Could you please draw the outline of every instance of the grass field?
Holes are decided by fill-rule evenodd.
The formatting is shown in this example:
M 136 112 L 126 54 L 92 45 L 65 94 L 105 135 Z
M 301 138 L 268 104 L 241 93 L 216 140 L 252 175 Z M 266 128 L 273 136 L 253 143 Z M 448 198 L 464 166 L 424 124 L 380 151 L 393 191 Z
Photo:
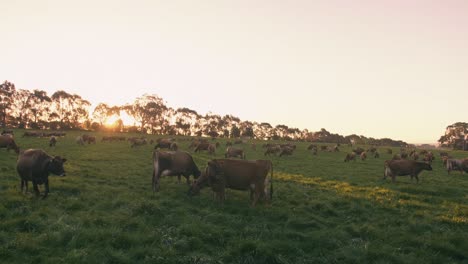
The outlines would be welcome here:
M 21 138 L 22 131 L 16 130 L 16 139 L 20 148 L 43 148 L 50 154 L 66 157 L 65 169 L 68 175 L 62 178 L 50 176 L 50 195 L 45 201 L 30 194 L 20 194 L 19 178 L 16 172 L 16 153 L 0 148 L 0 263 L 7 263 L 435 263 L 468 263 L 468 174 L 453 172 L 448 176 L 437 153 L 432 172 L 422 171 L 419 184 L 412 183 L 408 177 L 398 177 L 396 183 L 383 179 L 383 160 L 392 158 L 380 148 L 381 158 L 343 163 L 345 153 L 351 149 L 343 145 L 339 153 L 320 152 L 314 157 L 306 149 L 308 143 L 297 143 L 298 147 L 293 156 L 271 158 L 274 165 L 274 195 L 271 207 L 261 203 L 255 208 L 249 207 L 249 193 L 229 190 L 223 205 L 215 201 L 209 188 L 203 189 L 199 197 L 187 197 L 188 185 L 178 184 L 176 177 L 162 178 L 160 192 L 153 195 L 151 187 L 152 165 L 152 145 L 130 148 L 128 142 L 108 143 L 99 141 L 103 134 L 97 133 L 98 143 L 94 145 L 78 146 L 73 139 L 83 132 L 69 132 L 65 138 L 60 138 L 55 148 L 48 148 L 47 139 L 33 138 Z M 246 144 L 247 159 L 264 159 L 263 152 L 258 141 L 256 153 Z M 207 153 L 192 155 L 201 170 L 211 158 Z M 225 141 L 220 140 L 222 147 L 217 150 L 217 157 L 223 157 Z M 190 142 L 177 139 L 182 150 L 186 150 Z M 467 157 L 468 153 L 452 152 L 454 157 Z

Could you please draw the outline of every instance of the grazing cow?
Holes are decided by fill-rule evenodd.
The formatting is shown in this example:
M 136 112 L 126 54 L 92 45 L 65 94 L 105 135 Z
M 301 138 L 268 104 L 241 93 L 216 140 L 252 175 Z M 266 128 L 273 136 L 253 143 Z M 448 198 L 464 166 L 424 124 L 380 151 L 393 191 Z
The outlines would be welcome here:
M 378 150 L 374 147 L 372 147 L 368 149 L 367 152 L 374 153 Z
M 171 149 L 171 146 L 174 141 L 172 138 L 162 138 L 164 139 L 159 139 L 155 142 L 157 142 L 154 148 L 155 149 L 162 148 Z
M 320 146 L 321 151 L 325 151 L 328 150 L 328 146 Z
M 463 165 L 464 160 L 468 160 L 466 159 L 450 159 L 446 157 L 443 157 L 443 162 L 449 175 L 452 170 L 458 170 L 461 174 L 464 170 Z
M 280 151 L 281 153 L 281 147 L 277 145 L 272 145 L 268 147 L 267 146 L 266 152 L 265 150 L 264 156 L 268 155 L 269 156 L 272 154 L 277 155 Z
M 19 154 L 19 148 L 16 144 L 13 137 L 9 135 L 0 135 L 0 148 L 6 148 L 8 152 L 11 148 L 12 149 L 17 153 L 15 154 Z
M 55 136 L 51 136 L 49 140 L 49 146 L 51 147 L 55 147 L 55 146 L 57 142 L 57 140 Z
M 88 144 L 94 143 L 92 144 L 96 144 L 96 137 L 94 136 L 88 136 L 87 135 L 86 140 Z
M 225 154 L 225 158 L 237 157 L 241 159 L 245 159 L 245 154 L 243 149 L 232 147 L 228 147 L 226 150 Z
M 37 197 L 40 193 L 37 185 L 45 184 L 45 190 L 43 198 L 47 198 L 49 191 L 49 184 L 48 177 L 50 173 L 54 174 L 61 177 L 65 176 L 65 172 L 63 165 L 67 160 L 58 156 L 52 157 L 42 150 L 38 149 L 28 149 L 21 153 L 18 158 L 17 165 L 17 171 L 21 179 L 21 191 L 28 191 L 28 181 L 32 181 L 34 191 Z
M 388 176 L 392 178 L 392 182 L 395 182 L 395 176 L 403 176 L 410 175 L 411 179 L 416 178 L 417 182 L 419 182 L 418 174 L 419 175 L 423 169 L 424 170 L 432 171 L 432 168 L 430 164 L 424 162 L 420 162 L 412 160 L 386 160 L 385 163 L 384 180 Z
M 358 155 L 359 155 L 364 152 L 366 151 L 362 148 L 360 147 L 357 148 L 352 151 L 354 152 Z
M 152 182 L 153 192 L 159 191 L 160 187 L 160 178 L 163 176 L 178 176 L 178 181 L 180 184 L 181 176 L 184 176 L 188 185 L 190 184 L 189 178 L 192 174 L 196 180 L 201 174 L 191 155 L 189 153 L 181 151 L 163 151 L 155 150 L 153 153 L 153 171 Z
M 388 155 L 389 153 L 390 155 L 394 153 L 393 152 L 392 149 L 389 148 L 386 150 Z
M 366 152 L 362 152 L 360 155 L 361 160 L 364 161 L 365 161 L 367 157 L 367 153 Z
M 77 136 L 75 140 L 78 145 L 84 145 L 84 140 L 82 136 Z
M 197 144 L 194 150 L 195 153 L 202 151 L 206 151 L 211 155 L 215 155 L 216 148 L 216 144 L 209 143 L 208 141 L 204 141 Z
M 344 161 L 345 162 L 351 161 L 351 160 L 355 161 L 356 159 L 356 153 L 354 152 L 350 153 L 348 153 L 345 158 Z
M 255 206 L 258 200 L 265 200 L 268 202 L 272 200 L 273 188 L 272 182 L 273 176 L 273 166 L 271 160 L 253 160 L 249 161 L 243 160 L 215 159 L 208 162 L 208 164 L 203 174 L 198 180 L 194 182 L 189 190 L 189 194 L 194 195 L 199 194 L 201 188 L 207 185 L 209 185 L 215 193 L 217 198 L 222 202 L 225 198 L 225 189 L 227 188 L 237 190 L 250 190 L 250 194 L 251 206 Z M 270 171 L 270 180 L 267 176 Z M 268 191 L 268 183 L 270 183 L 270 187 Z
M 292 155 L 294 150 L 293 148 L 289 147 L 282 147 L 279 156 L 280 157 L 284 155 Z
M 131 148 L 141 146 L 146 145 L 148 144 L 147 140 L 143 138 L 144 139 L 139 138 L 137 139 L 136 139 L 132 141 L 131 142 Z
M 313 144 L 310 144 L 307 149 L 308 150 L 317 149 L 317 145 Z

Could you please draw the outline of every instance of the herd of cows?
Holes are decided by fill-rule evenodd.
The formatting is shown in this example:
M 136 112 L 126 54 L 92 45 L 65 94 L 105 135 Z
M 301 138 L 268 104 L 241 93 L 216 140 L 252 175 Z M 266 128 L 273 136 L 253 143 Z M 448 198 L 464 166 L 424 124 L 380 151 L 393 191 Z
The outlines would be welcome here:
M 244 149 L 233 145 L 245 146 L 246 142 L 239 140 L 226 143 L 225 159 L 211 159 L 204 170 L 200 171 L 193 158 L 189 152 L 179 150 L 179 146 L 174 138 L 161 138 L 156 141 L 142 137 L 103 136 L 101 142 L 129 141 L 131 148 L 154 143 L 152 186 L 153 192 L 159 191 L 161 176 L 178 176 L 179 183 L 183 175 L 189 187 L 188 194 L 197 195 L 203 187 L 210 186 L 216 198 L 222 202 L 225 198 L 225 188 L 250 191 L 251 206 L 255 206 L 259 200 L 270 204 L 273 193 L 273 166 L 271 160 L 246 160 L 246 155 Z M 0 148 L 13 149 L 18 155 L 16 167 L 21 181 L 21 192 L 27 192 L 29 180 L 33 185 L 35 195 L 40 195 L 38 185 L 45 185 L 44 199 L 49 194 L 49 174 L 65 176 L 64 164 L 67 160 L 59 156 L 51 156 L 41 149 L 28 149 L 21 152 L 14 138 L 13 131 L 5 129 L 0 137 Z M 419 181 L 418 175 L 424 170 L 432 171 L 431 164 L 435 158 L 432 152 L 424 150 L 418 152 L 414 149 L 410 151 L 405 148 L 401 148 L 400 153 L 393 155 L 392 148 L 385 150 L 394 157 L 384 162 L 384 178 L 389 177 L 394 181 L 396 176 L 409 176 Z M 265 149 L 264 156 L 274 155 L 280 157 L 293 154 L 297 147 L 294 143 L 278 144 L 268 143 L 261 146 Z M 462 159 L 454 159 L 446 152 L 440 152 L 440 156 L 447 171 L 457 170 L 461 172 L 468 172 L 468 158 Z M 219 142 L 211 142 L 207 139 L 197 139 L 193 138 L 188 148 L 195 153 L 205 151 L 212 156 L 220 146 Z M 364 161 L 369 155 L 379 159 L 380 155 L 376 147 L 372 147 L 366 150 L 359 147 L 346 154 L 344 162 L 356 161 L 357 157 Z M 25 132 L 22 137 L 44 137 L 49 138 L 49 146 L 53 147 L 58 143 L 58 138 L 67 135 L 62 132 L 47 133 L 39 132 Z M 339 152 L 340 145 L 330 146 L 318 146 L 312 143 L 307 149 L 313 155 L 317 155 L 318 151 Z M 96 144 L 97 140 L 95 136 L 84 134 L 75 138 L 78 145 Z M 256 151 L 256 143 L 250 143 L 251 148 Z M 190 182 L 190 175 L 194 178 L 194 182 Z

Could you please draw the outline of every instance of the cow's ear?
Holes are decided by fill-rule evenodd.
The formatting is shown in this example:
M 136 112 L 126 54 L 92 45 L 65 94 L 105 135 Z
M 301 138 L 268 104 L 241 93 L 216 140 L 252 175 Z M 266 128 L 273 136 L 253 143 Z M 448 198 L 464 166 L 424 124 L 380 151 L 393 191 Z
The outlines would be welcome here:
M 65 158 L 63 158 L 62 161 L 64 163 L 68 160 Z

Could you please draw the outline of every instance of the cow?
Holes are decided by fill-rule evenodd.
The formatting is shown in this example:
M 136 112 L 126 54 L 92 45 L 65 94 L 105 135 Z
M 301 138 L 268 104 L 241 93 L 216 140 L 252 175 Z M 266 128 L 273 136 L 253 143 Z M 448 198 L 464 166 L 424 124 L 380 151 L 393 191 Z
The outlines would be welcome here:
M 280 157 L 284 155 L 292 155 L 294 150 L 294 148 L 288 147 L 282 147 L 279 156 Z
M 189 195 L 196 195 L 200 193 L 200 189 L 207 185 L 209 185 L 215 193 L 219 201 L 225 200 L 225 189 L 227 188 L 237 190 L 250 190 L 250 194 L 251 206 L 255 206 L 259 200 L 266 200 L 267 202 L 271 202 L 273 193 L 273 185 L 272 181 L 273 177 L 273 166 L 271 160 L 243 160 L 221 159 L 215 159 L 208 162 L 206 169 L 199 179 L 194 182 L 189 190 Z M 266 177 L 270 171 L 270 178 Z M 268 191 L 268 182 L 270 186 Z
M 215 145 L 208 142 L 201 142 L 195 147 L 194 152 L 196 153 L 201 151 L 204 150 L 208 151 L 209 154 L 214 153 L 213 148 L 215 149 L 216 148 Z M 211 147 L 211 151 L 210 149 Z
M 197 180 L 201 173 L 194 161 L 192 157 L 189 153 L 182 151 L 163 151 L 155 150 L 153 153 L 153 167 L 152 184 L 153 192 L 158 192 L 160 188 L 160 178 L 163 176 L 177 176 L 179 184 L 181 180 L 181 176 L 184 176 L 188 185 L 190 185 L 189 178 L 191 174 Z
M 85 142 L 86 140 L 88 144 L 92 144 L 90 143 L 96 144 L 96 137 L 94 136 L 87 136 Z
M 363 148 L 359 147 L 358 147 L 352 151 L 354 152 L 358 155 L 359 155 L 363 152 L 365 152 L 365 150 Z
M 393 152 L 392 149 L 389 148 L 386 150 L 388 155 L 389 153 L 390 155 L 394 153 Z
M 317 155 L 317 148 L 313 148 L 312 150 L 312 154 L 315 155 Z
M 234 145 L 233 144 L 231 141 L 227 141 L 225 145 L 226 147 Z
M 352 160 L 355 161 L 356 159 L 356 154 L 357 153 L 354 152 L 346 154 L 346 156 L 344 160 L 344 162 L 347 162 Z
M 155 142 L 157 142 L 154 148 L 155 149 L 162 148 L 171 149 L 171 146 L 174 142 L 172 138 L 161 138 L 163 139 L 159 139 Z
M 464 160 L 468 160 L 466 159 L 450 159 L 446 157 L 443 157 L 443 162 L 449 175 L 452 170 L 457 170 L 461 172 L 459 173 L 463 173 L 464 170 L 463 165 Z
M 226 150 L 225 154 L 225 158 L 236 157 L 240 158 L 241 159 L 245 159 L 245 154 L 243 149 L 232 147 L 228 147 Z
M 374 158 L 379 158 L 380 156 L 379 152 L 377 151 L 375 151 L 374 154 Z
M 78 145 L 84 145 L 84 141 L 85 142 L 82 136 L 77 136 L 75 140 Z
M 313 144 L 310 144 L 307 149 L 308 150 L 317 149 L 317 145 Z
M 432 162 L 435 158 L 436 157 L 434 157 L 432 152 L 428 152 L 423 159 L 423 161 L 427 162 L 431 164 Z
M 43 133 L 39 132 L 32 132 L 26 131 L 28 132 L 23 132 L 25 133 L 21 136 L 24 137 L 38 137 L 42 136 Z
M 264 156 L 268 155 L 269 156 L 272 154 L 277 155 L 280 151 L 281 153 L 281 147 L 278 145 L 272 145 L 268 147 L 267 146 L 266 152 L 265 150 Z
M 56 156 L 53 157 L 49 155 L 44 151 L 40 149 L 28 149 L 20 154 L 17 161 L 17 171 L 21 180 L 21 192 L 27 192 L 28 188 L 28 182 L 32 181 L 35 194 L 39 196 L 40 193 L 37 185 L 45 184 L 45 190 L 43 198 L 47 198 L 49 191 L 49 182 L 48 177 L 50 173 L 54 174 L 61 177 L 65 176 L 65 171 L 63 166 L 66 161 L 66 159 Z
M 424 170 L 432 171 L 431 165 L 425 162 L 420 162 L 412 160 L 400 160 L 385 160 L 384 180 L 388 176 L 392 178 L 392 182 L 395 182 L 395 176 L 403 176 L 410 175 L 412 181 L 414 176 L 419 183 L 418 175 Z
M 12 136 L 8 135 L 0 135 L 0 148 L 6 148 L 8 152 L 11 148 L 12 149 L 14 150 L 16 154 L 19 154 L 19 148 L 15 142 L 14 138 Z
M 172 142 L 169 149 L 172 151 L 177 151 L 178 149 L 178 144 L 176 142 Z
M 143 138 L 144 139 L 138 138 L 140 139 L 136 139 L 132 141 L 131 142 L 131 146 L 129 147 L 133 148 L 138 146 L 142 146 L 148 144 L 147 140 Z
M 49 147 L 55 147 L 55 146 L 57 142 L 57 140 L 55 136 L 51 136 L 49 140 Z
M 360 156 L 361 160 L 364 161 L 365 161 L 367 157 L 367 153 L 365 151 L 361 153 Z

